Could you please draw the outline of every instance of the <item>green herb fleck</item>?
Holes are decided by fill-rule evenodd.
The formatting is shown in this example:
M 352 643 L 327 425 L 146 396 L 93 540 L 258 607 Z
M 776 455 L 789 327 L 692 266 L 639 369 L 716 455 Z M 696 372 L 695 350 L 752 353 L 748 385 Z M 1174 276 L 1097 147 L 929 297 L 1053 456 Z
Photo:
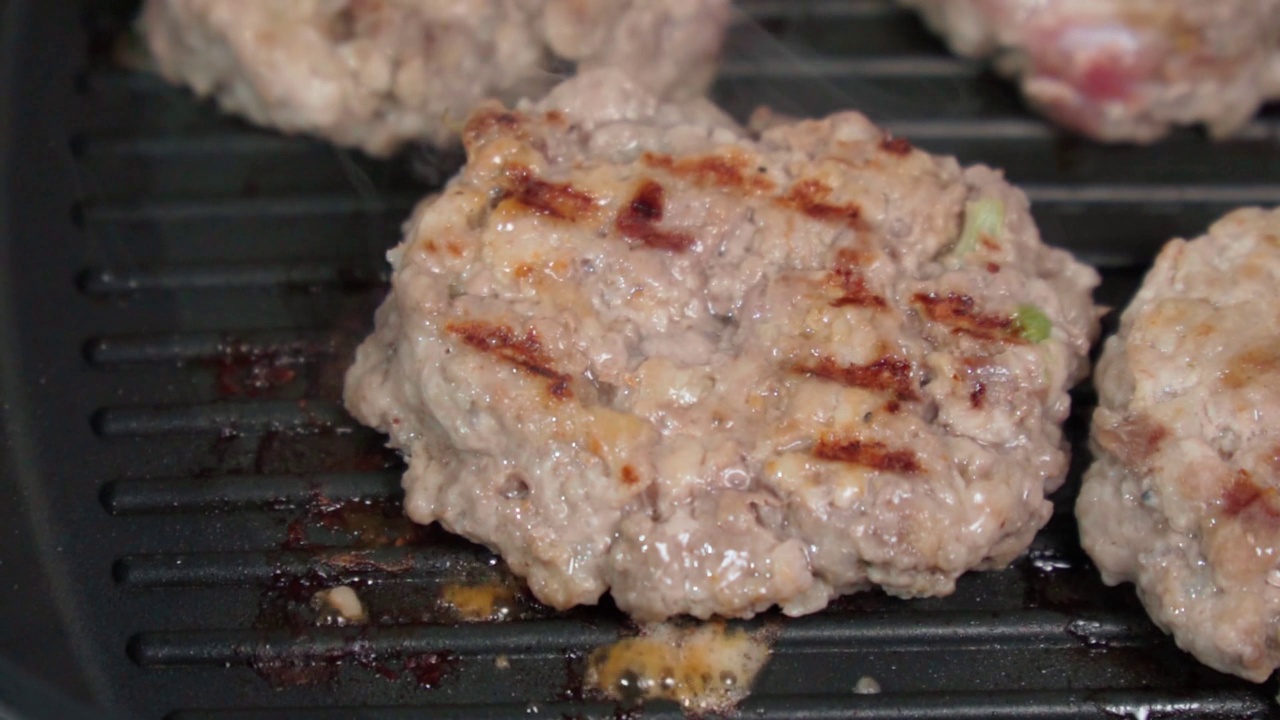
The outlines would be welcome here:
M 1052 321 L 1037 306 L 1030 304 L 1024 304 L 1019 307 L 1013 317 L 1015 329 L 1022 338 L 1033 343 L 1042 343 L 1051 336 L 1052 328 Z
M 1005 212 L 1003 202 L 997 198 L 985 198 L 980 200 L 967 202 L 965 206 L 965 217 L 964 226 L 960 237 L 957 241 L 953 251 L 954 255 L 965 255 L 976 249 L 980 239 L 984 236 L 998 242 L 1002 234 Z

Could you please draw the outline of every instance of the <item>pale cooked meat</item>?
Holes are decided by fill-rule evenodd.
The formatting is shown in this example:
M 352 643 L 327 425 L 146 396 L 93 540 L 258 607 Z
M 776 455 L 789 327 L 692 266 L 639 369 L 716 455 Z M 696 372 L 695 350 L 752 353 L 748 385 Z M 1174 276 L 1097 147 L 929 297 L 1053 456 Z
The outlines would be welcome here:
M 975 57 L 994 56 L 999 70 L 1016 78 L 1030 103 L 1058 122 L 1085 135 L 1104 141 L 1152 142 L 1166 135 L 1172 126 L 1204 124 L 1216 138 L 1231 134 L 1245 124 L 1265 101 L 1280 98 L 1280 0 L 898 0 L 917 9 L 958 54 Z
M 418 141 L 441 145 L 456 141 L 457 128 L 476 104 L 489 97 L 521 98 L 549 85 L 547 70 L 555 60 L 574 62 L 582 69 L 608 65 L 622 68 L 653 92 L 677 98 L 700 94 L 712 77 L 729 13 L 729 0 L 147 0 L 142 25 L 157 70 L 168 80 L 189 86 L 199 95 L 213 97 L 224 110 L 284 131 L 312 134 L 377 155 L 387 155 L 406 143 Z
M 1172 633 L 1179 646 L 1214 668 L 1256 681 L 1265 680 L 1280 663 L 1280 312 L 1280 210 L 1243 209 L 1230 214 L 1212 226 L 1208 235 L 1190 242 L 1175 240 L 1165 247 L 1122 319 L 1119 333 L 1107 341 L 1095 378 L 1100 396 L 1091 434 L 1096 460 L 1086 474 L 1077 507 L 1082 541 L 1108 583 L 1132 582 L 1155 623 Z
M 948 594 L 965 570 L 1003 565 L 1020 553 L 1051 514 L 1045 494 L 1062 482 L 1069 458 L 1059 428 L 1069 409 L 1068 386 L 1083 375 L 1096 320 L 1093 270 L 1041 243 L 1024 197 L 995 171 L 925 154 L 851 111 L 812 121 L 776 122 L 756 137 L 704 102 L 666 105 L 609 71 L 565 82 L 544 101 L 510 110 L 490 104 L 472 116 L 463 135 L 469 162 L 441 193 L 418 206 L 392 259 L 392 291 L 347 377 L 345 402 L 358 419 L 387 433 L 408 458 L 406 511 L 416 522 L 434 522 L 498 550 L 541 600 L 558 608 L 595 601 L 610 588 L 619 607 L 644 621 L 680 614 L 746 617 L 777 604 L 792 615 L 817 611 L 839 594 L 877 586 L 903 597 Z

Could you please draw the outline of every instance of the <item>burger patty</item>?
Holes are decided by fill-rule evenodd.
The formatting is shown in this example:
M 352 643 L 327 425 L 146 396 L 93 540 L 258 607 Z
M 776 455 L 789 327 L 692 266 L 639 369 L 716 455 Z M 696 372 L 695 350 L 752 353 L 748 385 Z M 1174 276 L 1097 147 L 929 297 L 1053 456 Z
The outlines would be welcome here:
M 1163 249 L 1131 305 L 1123 313 L 1119 334 L 1107 341 L 1095 377 L 1099 398 L 1091 435 L 1096 460 L 1086 473 L 1077 509 L 1083 545 L 1110 584 L 1131 581 L 1155 623 L 1173 635 L 1179 646 L 1213 668 L 1263 682 L 1280 663 L 1280 314 L 1280 210 L 1241 209 L 1228 215 L 1195 241 L 1174 240 Z
M 346 378 L 345 403 L 358 419 L 384 432 L 407 457 L 405 511 L 419 523 L 433 522 L 497 550 L 540 600 L 558 608 L 594 603 L 609 589 L 619 607 L 644 622 L 676 615 L 746 617 L 775 605 L 794 615 L 817 611 L 836 595 L 878 586 L 902 598 L 948 594 L 967 569 L 1001 566 L 1022 552 L 1052 512 L 1045 494 L 1061 484 L 1069 462 L 1060 427 L 1069 410 L 1068 387 L 1084 375 L 1098 315 L 1090 296 L 1098 274 L 1040 240 L 1024 196 L 995 171 L 916 150 L 852 111 L 805 122 L 774 119 L 765 130 L 746 131 L 705 101 L 666 105 L 617 73 L 600 70 L 567 81 L 543 101 L 512 110 L 490 103 L 470 117 L 463 136 L 469 162 L 439 195 L 421 202 L 392 253 L 392 289 Z
M 1104 141 L 1154 142 L 1176 125 L 1205 124 L 1215 138 L 1231 134 L 1245 124 L 1265 101 L 1280 97 L 1280 0 L 899 0 L 920 11 L 928 24 L 946 39 L 955 52 L 972 57 L 995 56 L 998 70 L 1017 79 L 1029 102 L 1056 121 L 1080 133 Z
M 522 97 L 547 86 L 554 60 L 572 62 L 584 69 L 604 65 L 620 67 L 651 91 L 676 98 L 700 94 L 711 80 L 729 13 L 729 0 L 147 0 L 142 25 L 156 67 L 167 80 L 192 87 L 198 95 L 213 97 L 224 110 L 284 131 L 311 134 L 376 155 L 388 155 L 407 142 L 421 141 L 441 145 L 456 141 L 457 127 L 478 102 L 490 97 Z

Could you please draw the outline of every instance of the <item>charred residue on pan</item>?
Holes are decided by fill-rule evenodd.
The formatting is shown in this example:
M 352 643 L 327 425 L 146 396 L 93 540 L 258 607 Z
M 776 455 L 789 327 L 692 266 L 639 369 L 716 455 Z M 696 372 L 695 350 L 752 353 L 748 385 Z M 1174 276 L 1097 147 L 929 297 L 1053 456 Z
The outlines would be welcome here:
M 339 266 L 318 276 L 290 279 L 281 283 L 280 287 L 286 295 L 301 296 L 312 296 L 328 291 L 335 291 L 342 296 L 376 295 L 389 284 L 389 270 L 373 265 L 351 265 Z
M 274 687 L 323 683 L 338 679 L 343 668 L 361 668 L 385 680 L 402 683 L 410 680 L 420 687 L 436 687 L 457 667 L 456 657 L 447 649 L 408 653 L 395 648 L 375 651 L 367 640 L 385 626 L 498 621 L 549 617 L 557 613 L 534 599 L 526 587 L 492 552 L 436 527 L 419 525 L 405 518 L 398 497 L 332 500 L 317 492 L 288 525 L 277 566 L 261 593 L 255 626 L 265 631 L 286 629 L 300 641 L 297 654 L 256 657 L 250 665 Z M 318 625 L 333 625 L 317 595 L 341 586 L 351 588 L 359 598 L 365 617 L 356 637 L 344 641 L 338 649 L 317 656 L 305 642 Z
M 819 221 L 845 224 L 855 229 L 863 229 L 865 225 L 860 206 L 852 202 L 840 204 L 830 201 L 833 190 L 830 186 L 817 179 L 807 178 L 796 181 L 776 202 L 782 207 L 793 210 Z
M 321 356 L 333 350 L 302 341 L 278 344 L 258 345 L 231 336 L 222 339 L 209 363 L 214 368 L 216 392 L 222 398 L 278 396 L 280 390 L 293 383 Z
M 327 474 L 370 473 L 394 471 L 403 465 L 399 453 L 386 447 L 384 437 L 364 428 L 335 428 L 321 422 L 306 427 L 302 433 L 291 429 L 272 429 L 256 432 L 244 432 L 234 425 L 222 429 L 209 441 L 208 448 L 190 471 L 191 476 L 204 478 L 232 474 L 250 474 L 268 476 L 307 476 Z
M 429 621 L 434 617 L 421 617 L 422 602 L 413 602 L 414 585 L 389 582 L 393 578 L 406 575 L 415 569 L 415 556 L 408 553 L 393 556 L 374 554 L 378 548 L 400 548 L 418 540 L 418 527 L 402 518 L 398 501 L 391 499 L 334 502 L 317 495 L 299 518 L 289 523 L 277 566 L 262 591 L 255 626 L 267 632 L 286 628 L 297 641 L 295 651 L 254 657 L 250 664 L 273 688 L 334 682 L 344 667 L 360 667 L 390 682 L 409 677 L 422 687 L 436 687 L 452 666 L 452 655 L 446 649 L 430 652 L 375 651 L 366 640 L 374 625 Z M 318 627 L 336 624 L 320 600 L 323 594 L 341 586 L 354 590 L 364 614 L 358 634 L 346 638 L 339 647 L 316 654 L 307 640 Z M 340 547 L 313 544 L 310 537 L 315 529 L 346 537 Z M 417 616 L 405 617 L 410 607 L 419 609 Z M 299 561 L 307 568 L 297 571 Z
M 317 654 L 300 649 L 296 652 L 275 653 L 253 658 L 249 666 L 272 687 L 278 689 L 332 684 L 340 681 L 346 668 L 358 668 L 391 683 L 408 681 L 422 689 L 434 689 L 442 684 L 458 665 L 458 658 L 451 652 L 407 652 L 392 655 L 375 651 L 365 636 L 358 636 L 345 640 L 340 646 Z
M 880 148 L 884 151 L 893 155 L 902 156 L 909 155 L 913 148 L 910 142 L 904 138 L 887 134 L 881 139 Z
M 399 454 L 385 445 L 380 435 L 361 430 L 349 433 L 328 432 L 302 436 L 278 431 L 269 431 L 257 437 L 251 460 L 252 473 L 264 475 L 298 475 L 320 473 L 370 473 L 393 470 L 403 465 Z
M 231 335 L 221 337 L 213 353 L 197 360 L 196 365 L 213 369 L 213 388 L 221 400 L 295 399 L 299 420 L 289 426 L 247 430 L 234 419 L 212 440 L 207 457 L 189 471 L 195 476 L 208 477 L 222 474 L 295 475 L 376 472 L 400 467 L 400 455 L 385 446 L 385 437 L 371 430 L 333 422 L 334 416 L 326 411 L 341 402 L 344 375 L 352 360 L 357 344 L 370 332 L 372 315 L 383 294 L 377 291 L 346 300 L 333 327 L 323 332 L 304 333 L 299 339 L 270 342 L 253 341 Z
M 587 689 L 585 681 L 587 652 L 579 649 L 565 649 L 562 655 L 564 666 L 564 686 L 555 699 L 573 702 L 579 702 L 587 699 Z
M 249 355 L 222 355 L 216 362 L 216 378 L 218 393 L 221 397 L 261 397 L 293 382 L 298 376 L 297 362 L 285 355 L 272 352 Z
M 377 661 L 364 638 L 364 633 L 344 640 L 339 647 L 315 653 L 306 641 L 317 625 L 329 624 L 321 621 L 314 598 L 320 593 L 343 584 L 360 593 L 369 584 L 365 579 L 348 577 L 340 581 L 320 567 L 302 574 L 274 573 L 263 594 L 255 626 L 266 631 L 286 628 L 295 641 L 283 652 L 259 653 L 250 659 L 249 666 L 271 686 L 278 689 L 331 683 L 337 680 L 344 666 L 353 665 L 367 668 L 385 679 L 397 679 L 398 675 Z
M 361 592 L 389 578 L 405 574 L 414 569 L 417 557 L 406 550 L 411 546 L 438 543 L 440 534 L 405 519 L 397 498 L 354 499 L 339 502 L 330 500 L 317 492 L 300 515 L 287 524 L 275 570 L 260 599 L 259 626 L 303 627 L 314 624 L 314 608 L 309 606 L 316 592 L 345 584 Z M 374 596 L 361 595 L 371 617 L 378 617 L 381 604 Z M 404 551 L 378 554 L 374 551 L 404 549 Z M 298 561 L 304 562 L 306 570 L 296 570 Z
M 281 689 L 329 684 L 337 681 L 342 664 L 333 662 L 320 662 L 309 658 L 295 657 L 256 657 L 250 660 L 249 665 L 272 688 Z
M 285 628 L 301 640 L 325 622 L 314 601 L 318 593 L 343 585 L 353 588 L 365 608 L 368 624 L 338 649 L 318 657 L 301 641 L 298 653 L 257 657 L 250 665 L 273 686 L 317 685 L 341 679 L 345 668 L 356 668 L 388 681 L 433 688 L 446 680 L 458 663 L 447 647 L 428 652 L 374 651 L 367 639 L 381 626 L 459 621 L 460 611 L 423 598 L 423 594 L 438 595 L 452 581 L 454 599 L 480 595 L 486 585 L 511 589 L 495 595 L 495 610 L 510 618 L 549 615 L 552 611 L 537 603 L 490 552 L 439 529 L 416 524 L 405 517 L 398 491 L 370 496 L 331 498 L 318 485 L 300 509 L 281 499 L 274 512 L 296 511 L 284 528 L 278 564 L 260 595 L 256 626 L 267 631 Z M 247 472 L 267 476 L 394 472 L 403 464 L 398 454 L 386 448 L 382 436 L 361 428 L 348 431 L 318 422 L 301 433 L 283 429 L 244 435 L 229 427 L 221 443 L 216 472 Z M 229 341 L 230 364 L 244 363 L 251 378 L 254 364 L 289 367 L 296 361 L 309 369 L 302 378 L 299 407 L 305 411 L 309 401 L 337 402 L 341 398 L 342 378 L 358 340 L 368 333 L 369 307 L 379 299 L 367 292 L 320 346 L 290 346 L 277 353 L 254 352 Z M 445 568 L 445 577 L 423 577 L 419 564 L 425 556 L 420 548 L 458 558 L 458 566 Z
M 300 515 L 289 522 L 286 531 L 286 539 L 281 547 L 285 550 L 297 550 L 320 546 L 327 546 L 336 539 L 341 541 L 344 548 L 365 549 L 387 547 L 402 547 L 420 542 L 430 534 L 428 528 L 412 522 L 404 516 L 399 497 L 385 497 L 332 500 L 316 490 Z M 316 543 L 308 538 L 318 531 L 324 533 L 330 542 Z

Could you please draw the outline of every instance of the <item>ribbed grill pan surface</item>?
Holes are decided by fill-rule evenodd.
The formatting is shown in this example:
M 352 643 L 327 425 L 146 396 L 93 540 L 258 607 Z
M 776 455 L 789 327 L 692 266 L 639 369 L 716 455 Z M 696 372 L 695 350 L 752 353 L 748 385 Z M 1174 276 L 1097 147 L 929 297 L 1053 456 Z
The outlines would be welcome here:
M 610 606 L 556 614 L 518 595 L 507 621 L 462 625 L 436 602 L 445 583 L 502 581 L 501 564 L 484 549 L 398 518 L 398 459 L 341 411 L 339 399 L 347 355 L 366 331 L 385 282 L 384 254 L 412 204 L 429 189 L 406 159 L 383 163 L 248 127 L 146 74 L 119 68 L 108 49 L 129 3 L 11 2 L 4 4 L 7 60 L 0 246 L 5 396 L 4 490 L 18 498 L 8 511 L 34 530 L 0 554 L 23 577 L 3 605 L 7 653 L 99 705 L 139 718 L 540 717 L 612 716 L 622 710 L 582 692 L 585 652 L 634 629 Z M 967 575 L 952 598 L 906 602 L 872 594 L 846 598 L 815 617 L 760 620 L 776 627 L 775 654 L 741 711 L 748 717 L 1278 717 L 1274 681 L 1258 687 L 1200 667 L 1149 623 L 1129 588 L 1104 588 L 1078 547 L 1071 510 L 1093 391 L 1083 388 L 1070 424 L 1077 466 L 1029 556 L 1005 571 Z M 752 22 L 737 25 L 715 95 L 739 116 L 760 102 L 811 115 L 853 105 L 925 149 L 1004 168 L 1029 193 L 1044 237 L 1103 269 L 1102 303 L 1123 305 L 1164 239 L 1197 234 L 1214 218 L 1238 204 L 1280 204 L 1280 117 L 1265 114 L 1238 139 L 1214 145 L 1188 130 L 1153 148 L 1102 147 L 1060 135 L 1023 109 L 1015 91 L 972 63 L 952 58 L 911 16 L 879 0 L 754 1 L 741 3 Z M 357 585 L 375 621 L 367 628 L 316 627 L 306 621 L 305 601 L 315 589 L 342 583 Z M 852 689 L 862 675 L 876 678 L 884 692 L 858 696 Z M 643 717 L 679 717 L 677 706 L 651 702 Z

